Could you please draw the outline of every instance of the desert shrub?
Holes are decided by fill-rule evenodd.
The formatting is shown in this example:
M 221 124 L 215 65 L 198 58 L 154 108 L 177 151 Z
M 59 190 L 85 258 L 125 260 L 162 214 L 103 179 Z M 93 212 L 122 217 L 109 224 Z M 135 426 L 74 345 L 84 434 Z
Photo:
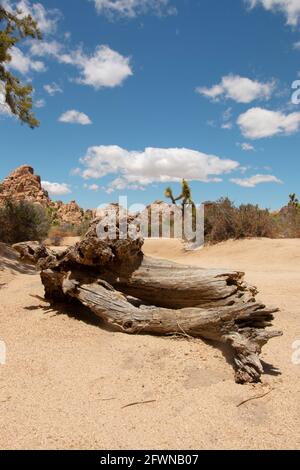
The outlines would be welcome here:
M 227 198 L 222 198 L 216 202 L 205 206 L 205 219 L 204 223 L 205 231 L 205 240 L 210 243 L 217 243 L 231 238 L 235 238 L 236 230 L 235 222 L 236 220 L 236 209 L 233 203 Z
M 49 218 L 51 221 L 51 225 L 56 226 L 54 225 L 59 225 L 59 221 L 58 212 L 56 208 L 49 206 L 48 208 L 47 206 L 47 211 Z
M 274 216 L 274 220 L 277 226 L 277 229 L 279 233 L 279 237 L 284 238 L 300 238 L 300 206 L 293 205 L 289 205 L 281 210 L 279 213 Z
M 250 237 L 275 237 L 278 231 L 278 227 L 269 211 L 265 209 L 261 209 L 256 205 L 247 204 L 236 207 L 233 202 L 227 198 L 223 198 L 216 202 L 206 205 L 205 210 L 205 240 L 210 243 L 216 243 L 230 239 L 236 239 Z
M 42 241 L 47 235 L 50 225 L 50 221 L 46 210 L 40 205 L 25 201 L 16 202 L 8 199 L 0 209 L 0 241 L 10 244 L 28 241 Z
M 276 236 L 276 225 L 274 220 L 272 216 L 268 210 L 259 208 L 260 207 L 256 205 L 249 204 L 245 205 L 242 205 L 237 209 L 236 214 L 236 229 L 235 238 L 258 237 L 265 237 L 272 238 Z

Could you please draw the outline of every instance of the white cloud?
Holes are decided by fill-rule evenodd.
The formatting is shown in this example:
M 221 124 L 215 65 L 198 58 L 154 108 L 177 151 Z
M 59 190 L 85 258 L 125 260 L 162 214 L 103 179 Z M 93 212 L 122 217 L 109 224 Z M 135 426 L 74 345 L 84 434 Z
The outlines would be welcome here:
M 12 115 L 12 114 L 9 107 L 6 103 L 5 96 L 5 89 L 4 85 L 0 80 L 0 115 L 4 115 L 7 116 Z
M 97 192 L 100 188 L 100 186 L 96 184 L 92 184 L 90 185 L 84 184 L 84 188 L 90 190 L 90 191 L 94 191 Z
M 159 16 L 166 15 L 173 15 L 177 13 L 177 9 L 173 6 L 171 4 L 170 0 L 93 0 L 97 9 L 98 13 L 102 13 L 107 15 L 111 17 L 116 15 L 117 16 L 123 16 L 133 18 L 137 16 L 142 14 L 151 13 L 155 14 Z
M 295 43 L 294 44 L 294 48 L 298 50 L 300 50 L 300 41 L 299 41 Z
M 50 182 L 46 181 L 42 181 L 42 187 L 52 195 L 66 195 L 71 193 L 72 192 L 70 187 L 68 184 L 64 183 Z
M 266 10 L 274 12 L 279 12 L 283 13 L 286 17 L 288 25 L 293 26 L 298 26 L 300 19 L 300 0 L 245 0 L 251 9 L 258 5 L 263 6 Z
M 43 87 L 46 92 L 51 96 L 53 96 L 58 93 L 62 93 L 63 91 L 62 89 L 57 83 L 53 82 L 51 84 L 47 84 Z
M 70 174 L 72 176 L 82 175 L 81 174 L 81 169 L 78 167 L 76 168 L 71 169 Z
M 82 50 L 78 50 L 70 54 L 64 54 L 58 57 L 58 60 L 64 63 L 76 66 L 81 72 L 81 76 L 75 80 L 78 83 L 92 86 L 97 90 L 103 87 L 115 87 L 122 84 L 125 79 L 133 74 L 130 64 L 130 59 L 123 56 L 106 45 L 98 45 L 93 55 L 89 56 L 84 54 Z
M 74 51 L 66 51 L 66 48 L 56 41 L 44 42 L 39 44 L 35 43 L 31 46 L 30 51 L 32 55 L 41 57 L 48 56 L 52 57 L 61 63 L 74 66 L 79 69 L 81 74 L 74 81 L 78 83 L 92 86 L 97 90 L 103 87 L 115 87 L 122 84 L 124 80 L 133 74 L 130 63 L 130 58 L 123 56 L 106 45 L 98 45 L 93 54 L 88 55 L 80 48 Z
M 31 44 L 30 49 L 30 53 L 35 56 L 42 57 L 47 56 L 51 56 L 58 57 L 58 56 L 61 52 L 63 48 L 61 44 L 56 41 L 40 41 L 36 42 L 36 41 Z
M 31 15 L 37 22 L 40 30 L 45 34 L 50 34 L 56 32 L 57 23 L 61 16 L 59 9 L 55 9 L 47 10 L 40 2 L 34 3 L 27 0 L 21 0 L 17 1 L 9 0 L 2 0 L 1 2 L 5 8 L 11 11 L 16 11 L 17 9 L 20 13 L 20 17 Z
M 253 139 L 258 139 L 273 136 L 279 134 L 290 134 L 298 131 L 300 124 L 300 112 L 296 112 L 287 114 L 277 111 L 272 111 L 260 108 L 252 108 L 240 115 L 237 121 L 242 133 L 246 138 Z
M 269 99 L 274 89 L 274 82 L 260 83 L 260 82 L 236 75 L 229 75 L 223 77 L 220 83 L 209 88 L 203 87 L 197 87 L 196 90 L 197 93 L 214 100 L 216 100 L 222 97 L 233 100 L 239 103 L 249 103 L 257 99 Z
M 69 110 L 64 113 L 59 117 L 58 121 L 64 123 L 70 123 L 74 124 L 87 125 L 92 124 L 92 122 L 90 118 L 84 113 L 80 112 L 76 110 Z
M 109 186 L 106 190 L 107 193 L 110 194 L 116 190 L 120 191 L 126 189 L 131 190 L 135 190 L 144 191 L 145 189 L 145 184 L 144 186 L 139 184 L 131 184 L 126 181 L 127 180 L 120 177 L 112 181 Z
M 224 88 L 220 85 L 215 85 L 210 88 L 204 87 L 197 87 L 196 89 L 196 93 L 203 95 L 214 100 L 215 100 L 221 96 L 223 93 L 224 95 Z
M 252 144 L 245 142 L 241 143 L 237 143 L 237 146 L 241 148 L 244 151 L 255 151 L 255 147 Z
M 37 72 L 45 72 L 46 68 L 44 63 L 40 61 L 34 61 L 31 57 L 25 56 L 23 52 L 17 47 L 13 47 L 10 52 L 11 57 L 11 61 L 9 63 L 9 68 L 13 68 L 22 74 L 25 75 L 32 71 Z
M 99 179 L 109 175 L 116 175 L 116 179 L 111 184 L 111 189 L 120 189 L 145 186 L 154 183 L 181 182 L 183 176 L 190 180 L 206 182 L 216 182 L 220 180 L 219 176 L 231 172 L 239 167 L 239 163 L 235 161 L 227 159 L 223 159 L 213 155 L 208 155 L 198 151 L 184 148 L 147 148 L 143 151 L 129 151 L 118 146 L 97 146 L 88 148 L 87 153 L 80 161 L 84 168 L 81 173 L 83 179 Z
M 223 123 L 221 126 L 221 128 L 227 130 L 231 130 L 233 128 L 233 124 L 230 122 L 225 122 L 227 123 Z
M 273 175 L 264 175 L 258 174 L 248 178 L 238 179 L 231 179 L 230 181 L 242 187 L 249 188 L 254 188 L 256 185 L 266 183 L 273 183 L 282 184 L 282 181 L 275 176 Z
M 231 122 L 232 114 L 232 108 L 230 107 L 224 111 L 222 115 L 222 119 L 223 123 L 222 122 L 221 127 L 222 129 L 231 130 L 233 127 L 233 123 Z
M 46 104 L 45 100 L 44 99 L 40 99 L 34 102 L 34 106 L 37 108 L 43 108 Z

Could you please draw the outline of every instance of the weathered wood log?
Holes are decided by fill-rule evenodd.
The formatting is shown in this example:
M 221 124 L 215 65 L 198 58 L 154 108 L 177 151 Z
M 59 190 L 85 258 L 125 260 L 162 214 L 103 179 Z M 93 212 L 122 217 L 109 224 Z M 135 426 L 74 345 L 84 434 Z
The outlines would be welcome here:
M 282 335 L 281 331 L 270 331 L 265 329 L 271 325 L 277 308 L 268 308 L 256 300 L 257 289 L 244 282 L 244 273 L 230 270 L 205 269 L 180 265 L 167 261 L 156 260 L 145 257 L 142 252 L 143 241 L 140 237 L 133 240 L 128 237 L 124 240 L 118 228 L 117 238 L 98 239 L 97 230 L 97 221 L 95 221 L 81 242 L 59 254 L 49 250 L 35 248 L 32 255 L 35 260 L 41 254 L 39 266 L 47 300 L 57 302 L 75 299 L 84 305 L 114 329 L 130 334 L 147 333 L 161 335 L 180 334 L 207 339 L 229 344 L 232 349 L 237 383 L 259 382 L 263 369 L 259 356 L 263 347 L 271 338 Z M 24 252 L 24 245 L 15 248 L 20 252 Z
M 45 286 L 47 299 L 63 300 L 67 298 L 75 298 L 114 329 L 130 334 L 148 333 L 160 335 L 183 334 L 189 336 L 207 339 L 229 344 L 232 348 L 236 372 L 236 381 L 240 383 L 259 381 L 263 370 L 259 357 L 262 348 L 271 338 L 282 335 L 280 331 L 266 331 L 266 327 L 271 325 L 273 315 L 278 309 L 268 309 L 263 304 L 253 301 L 251 295 L 248 300 L 242 299 L 226 306 L 205 308 L 197 307 L 175 309 L 158 307 L 154 305 L 147 305 L 140 299 L 127 296 L 116 290 L 107 282 L 98 278 L 89 278 L 81 272 L 69 272 L 64 274 L 51 270 L 44 270 L 41 275 Z

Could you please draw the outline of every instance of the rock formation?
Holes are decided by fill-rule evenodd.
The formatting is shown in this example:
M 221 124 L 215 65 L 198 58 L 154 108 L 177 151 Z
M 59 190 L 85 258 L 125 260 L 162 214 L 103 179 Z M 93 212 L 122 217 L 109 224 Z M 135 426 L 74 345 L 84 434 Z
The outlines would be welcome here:
M 76 225 L 80 225 L 83 220 L 85 212 L 75 201 L 70 201 L 72 202 L 66 204 L 61 201 L 52 202 L 51 206 L 55 214 L 55 218 L 59 221 L 66 224 Z
M 74 201 L 65 204 L 61 201 L 52 201 L 49 196 L 47 191 L 42 186 L 40 176 L 34 174 L 34 169 L 28 165 L 23 165 L 14 170 L 0 185 L 0 206 L 7 199 L 11 199 L 17 201 L 28 201 L 33 203 L 37 203 L 48 209 L 53 221 L 59 224 L 65 224 L 79 226 L 85 218 L 92 218 L 93 215 L 92 211 L 85 211 Z
M 50 205 L 51 202 L 47 191 L 42 188 L 41 183 L 41 178 L 34 174 L 34 169 L 28 165 L 24 165 L 19 167 L 15 170 L 7 177 L 4 180 L 0 185 L 0 205 L 7 197 L 19 201 L 24 200 L 40 204 L 46 207 Z

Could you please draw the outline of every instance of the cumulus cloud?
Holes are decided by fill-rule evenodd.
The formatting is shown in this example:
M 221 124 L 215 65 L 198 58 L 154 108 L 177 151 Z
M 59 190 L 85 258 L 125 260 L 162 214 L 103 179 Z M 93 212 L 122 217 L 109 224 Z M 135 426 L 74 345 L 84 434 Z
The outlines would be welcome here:
M 77 111 L 78 110 L 69 110 L 64 113 L 59 117 L 58 121 L 63 123 L 67 123 L 84 125 L 88 125 L 92 124 L 92 122 L 90 118 L 85 113 Z
M 11 11 L 16 11 L 20 12 L 20 17 L 31 15 L 37 22 L 40 30 L 45 34 L 50 34 L 56 32 L 57 23 L 61 16 L 60 10 L 56 9 L 51 9 L 47 10 L 41 3 L 37 2 L 35 3 L 28 0 L 21 0 L 17 1 L 9 0 L 2 0 L 1 2 L 5 8 Z
M 63 91 L 62 89 L 57 83 L 53 82 L 51 84 L 47 84 L 43 87 L 46 92 L 51 96 L 53 96 L 58 93 L 62 93 Z
M 122 84 L 124 80 L 133 74 L 130 63 L 130 58 L 122 55 L 106 45 L 98 45 L 93 54 L 86 54 L 81 47 L 73 51 L 69 51 L 57 41 L 51 41 L 49 42 L 43 42 L 39 44 L 35 43 L 31 45 L 30 52 L 32 56 L 43 57 L 48 56 L 56 60 L 60 63 L 75 66 L 80 72 L 80 76 L 73 80 L 80 84 L 88 85 L 93 87 L 97 90 L 103 87 L 115 87 Z
M 176 7 L 171 4 L 170 0 L 92 0 L 95 4 L 98 14 L 105 14 L 110 17 L 118 16 L 122 17 L 123 16 L 133 18 L 139 15 L 150 13 L 155 14 L 159 16 L 166 15 L 173 15 L 177 13 Z
M 255 80 L 231 74 L 223 77 L 220 83 L 215 85 L 210 88 L 204 87 L 197 87 L 196 90 L 197 93 L 213 100 L 217 100 L 223 97 L 227 99 L 231 99 L 239 103 L 249 103 L 258 99 L 264 99 L 266 100 L 270 98 L 275 86 L 274 82 L 261 83 Z
M 63 63 L 76 66 L 81 71 L 81 76 L 74 80 L 78 83 L 92 86 L 97 90 L 103 87 L 115 87 L 122 84 L 125 79 L 133 74 L 130 64 L 130 58 L 123 56 L 106 45 L 98 45 L 93 55 L 87 55 L 80 49 L 70 54 L 63 54 L 58 56 L 58 60 Z
M 42 181 L 42 186 L 45 190 L 49 192 L 49 194 L 57 196 L 58 195 L 66 195 L 71 193 L 72 192 L 70 187 L 68 184 L 64 183 L 51 182 L 47 181 Z
M 240 115 L 237 121 L 242 133 L 246 138 L 253 139 L 257 139 L 274 136 L 274 135 L 281 134 L 287 135 L 298 131 L 300 124 L 300 112 L 294 112 L 289 114 L 285 114 L 279 111 L 273 111 L 261 108 L 252 108 Z
M 35 72 L 45 72 L 46 70 L 45 64 L 43 62 L 34 60 L 30 56 L 25 56 L 23 52 L 17 47 L 13 47 L 10 52 L 11 57 L 11 61 L 9 63 L 9 68 L 16 70 L 22 74 L 26 75 L 30 72 L 34 71 Z
M 300 19 L 300 0 L 246 0 L 246 2 L 251 9 L 259 5 L 263 6 L 266 10 L 274 12 L 279 12 L 283 13 L 286 17 L 288 25 L 293 26 L 298 26 Z
M 147 148 L 142 151 L 129 151 L 118 146 L 96 146 L 88 148 L 87 153 L 80 161 L 83 166 L 81 174 L 84 179 L 99 179 L 109 175 L 116 175 L 116 179 L 111 184 L 111 189 L 122 189 L 146 186 L 155 183 L 180 182 L 183 176 L 190 180 L 206 182 L 215 181 L 220 181 L 220 176 L 231 172 L 239 167 L 239 163 L 232 160 L 219 158 L 218 156 L 210 155 L 194 150 L 183 148 Z
M 273 183 L 282 184 L 282 181 L 275 176 L 273 175 L 266 175 L 259 174 L 252 176 L 253 177 L 238 179 L 240 178 L 231 179 L 230 181 L 242 187 L 249 188 L 253 188 L 257 186 L 258 184 L 269 183 Z

